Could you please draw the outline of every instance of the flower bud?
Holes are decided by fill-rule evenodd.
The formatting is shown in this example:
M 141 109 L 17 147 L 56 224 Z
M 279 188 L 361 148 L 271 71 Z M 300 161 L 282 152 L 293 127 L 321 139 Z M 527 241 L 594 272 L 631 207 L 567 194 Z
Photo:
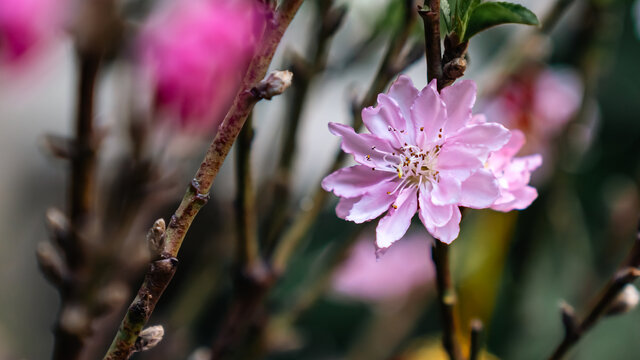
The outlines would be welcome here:
M 53 284 L 57 286 L 61 285 L 64 279 L 67 275 L 68 269 L 57 249 L 49 242 L 42 242 L 37 245 L 36 254 L 39 266 L 45 277 Z
M 165 221 L 161 218 L 154 222 L 152 227 L 147 234 L 147 240 L 149 249 L 153 258 L 158 258 L 162 253 L 164 249 L 164 238 L 166 227 Z
M 164 331 L 163 326 L 159 325 L 155 325 L 157 326 L 152 326 L 145 329 L 140 332 L 139 336 L 136 341 L 135 346 L 135 351 L 139 352 L 149 350 L 153 348 L 162 340 L 164 335 Z
M 606 313 L 607 316 L 616 315 L 628 312 L 636 307 L 640 301 L 640 293 L 636 287 L 632 284 L 627 284 L 620 292 L 613 301 Z
M 269 100 L 273 97 L 282 94 L 287 88 L 291 86 L 293 74 L 292 72 L 285 70 L 283 71 L 273 71 L 253 89 L 253 94 L 258 97 L 264 99 Z

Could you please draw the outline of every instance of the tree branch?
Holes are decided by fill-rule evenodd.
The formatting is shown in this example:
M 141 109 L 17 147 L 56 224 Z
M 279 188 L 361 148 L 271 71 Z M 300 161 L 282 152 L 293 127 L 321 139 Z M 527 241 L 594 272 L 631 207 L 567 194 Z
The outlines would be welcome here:
M 130 356 L 139 333 L 151 314 L 156 303 L 173 276 L 177 262 L 176 258 L 185 236 L 193 220 L 199 211 L 206 203 L 209 197 L 208 193 L 229 151 L 239 134 L 254 105 L 261 99 L 269 99 L 285 90 L 290 84 L 290 73 L 273 74 L 263 80 L 280 40 L 303 0 L 285 0 L 274 14 L 274 18 L 269 20 L 262 41 L 262 45 L 248 68 L 240 90 L 219 129 L 178 208 L 172 217 L 164 235 L 162 250 L 160 256 L 161 260 L 153 262 L 138 293 L 132 307 L 141 300 L 149 306 L 149 312 L 145 311 L 143 316 L 135 316 L 141 313 L 134 311 L 135 315 L 131 317 L 131 308 L 125 317 L 109 351 L 105 354 L 105 359 L 114 360 L 126 359 Z M 158 294 L 147 300 L 145 296 L 151 287 Z M 133 345 L 128 339 L 134 339 Z
M 443 325 L 443 345 L 451 360 L 461 360 L 462 358 L 459 342 L 457 341 L 456 332 L 455 305 L 457 301 L 450 272 L 449 251 L 449 245 L 435 239 L 432 254 L 436 272 L 436 281 L 438 292 L 438 297 Z
M 581 339 L 583 335 L 595 325 L 611 309 L 613 304 L 619 299 L 619 296 L 624 287 L 640 277 L 640 229 L 628 258 L 623 264 L 620 270 L 615 273 L 601 292 L 593 306 L 592 306 L 583 320 L 579 320 L 570 306 L 566 304 L 562 306 L 562 318 L 565 331 L 565 335 L 562 341 L 555 349 L 549 360 L 557 360 L 562 359 L 575 344 Z
M 424 6 L 417 11 L 422 18 L 424 23 L 426 53 L 427 71 L 427 77 L 429 83 L 434 79 L 437 79 L 439 91 L 443 87 L 442 81 L 443 77 L 441 51 L 440 22 L 440 0 L 425 0 Z

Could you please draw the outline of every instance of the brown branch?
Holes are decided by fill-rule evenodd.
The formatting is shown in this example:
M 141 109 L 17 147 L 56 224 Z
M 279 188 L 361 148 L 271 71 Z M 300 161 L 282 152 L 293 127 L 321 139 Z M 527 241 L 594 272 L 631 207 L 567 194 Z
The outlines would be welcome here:
M 63 238 L 53 238 L 55 242 L 61 247 L 68 269 L 66 280 L 59 283 L 59 290 L 61 294 L 61 303 L 60 312 L 54 330 L 55 338 L 53 354 L 52 358 L 56 360 L 73 360 L 79 357 L 84 345 L 84 339 L 88 332 L 88 325 L 90 321 L 87 314 L 78 312 L 85 315 L 87 327 L 86 329 L 71 328 L 65 324 L 65 315 L 76 309 L 79 294 L 82 290 L 83 285 L 78 282 L 78 277 L 84 272 L 83 268 L 86 264 L 86 245 L 82 237 L 82 233 L 92 215 L 95 184 L 95 165 L 96 159 L 94 126 L 93 122 L 95 85 L 100 65 L 100 56 L 93 53 L 86 53 L 78 51 L 79 64 L 78 93 L 75 127 L 75 135 L 71 147 L 70 157 L 71 165 L 69 187 L 68 231 Z
M 236 231 L 237 235 L 236 254 L 236 266 L 240 272 L 244 272 L 251 271 L 257 264 L 259 260 L 259 254 L 255 206 L 255 199 L 252 180 L 250 156 L 254 131 L 252 123 L 252 116 L 249 116 L 237 140 L 236 157 L 236 180 L 237 186 L 236 205 Z
M 555 349 L 549 360 L 557 360 L 562 359 L 575 344 L 581 339 L 583 335 L 595 325 L 603 316 L 605 316 L 615 303 L 619 300 L 619 296 L 624 287 L 640 277 L 640 229 L 628 258 L 623 264 L 620 270 L 615 273 L 601 292 L 595 303 L 589 310 L 585 318 L 581 320 L 575 315 L 572 308 L 566 304 L 562 306 L 562 318 L 565 331 L 565 335 L 562 341 Z
M 443 346 L 451 360 L 462 360 L 460 345 L 457 339 L 455 311 L 456 297 L 450 272 L 449 253 L 449 246 L 436 239 L 432 251 L 432 256 L 436 272 L 436 278 L 441 315 L 443 326 Z M 436 79 L 438 91 L 454 82 L 444 77 L 442 63 L 440 28 L 440 0 L 425 0 L 424 6 L 418 11 L 424 23 L 427 69 L 427 77 L 429 82 Z M 462 56 L 466 50 L 466 44 L 459 44 L 454 40 L 447 38 L 448 52 L 445 56 L 445 60 L 453 59 Z M 451 50 L 463 49 L 451 58 Z M 455 75 L 462 76 L 463 72 Z
M 460 360 L 462 357 L 459 342 L 457 341 L 456 332 L 455 305 L 457 301 L 450 272 L 449 253 L 449 246 L 436 239 L 432 251 L 432 256 L 435 267 L 436 275 L 436 281 L 438 293 L 438 297 L 443 325 L 443 346 L 451 360 Z
M 285 90 L 290 85 L 291 73 L 281 72 L 274 74 L 263 80 L 280 40 L 303 0 L 285 0 L 269 20 L 262 41 L 262 45 L 247 70 L 241 89 L 234 100 L 233 104 L 219 128 L 217 133 L 178 208 L 172 217 L 164 236 L 164 244 L 160 260 L 155 261 L 150 268 L 143 284 L 138 293 L 144 303 L 147 289 L 151 286 L 160 292 L 149 300 L 150 311 L 144 312 L 144 316 L 131 318 L 128 311 L 110 349 L 104 359 L 127 359 L 130 355 L 140 331 L 148 319 L 159 297 L 170 281 L 177 263 L 177 256 L 185 236 L 193 220 L 199 211 L 206 203 L 209 197 L 208 193 L 229 151 L 239 134 L 254 105 L 261 99 L 269 99 Z M 126 325 L 133 319 L 136 326 Z M 133 345 L 129 340 L 122 341 L 118 339 L 134 339 Z M 172 269 L 170 276 L 168 269 Z M 137 302 L 138 296 L 133 304 Z
M 425 0 L 424 6 L 417 11 L 422 18 L 424 23 L 426 53 L 427 71 L 427 77 L 429 83 L 434 79 L 436 79 L 438 83 L 438 89 L 442 89 L 443 70 L 442 70 L 440 26 L 440 0 Z
M 482 338 L 481 340 L 483 329 L 483 323 L 478 319 L 476 319 L 471 322 L 470 350 L 469 353 L 469 360 L 478 360 L 480 356 L 480 352 L 482 347 Z

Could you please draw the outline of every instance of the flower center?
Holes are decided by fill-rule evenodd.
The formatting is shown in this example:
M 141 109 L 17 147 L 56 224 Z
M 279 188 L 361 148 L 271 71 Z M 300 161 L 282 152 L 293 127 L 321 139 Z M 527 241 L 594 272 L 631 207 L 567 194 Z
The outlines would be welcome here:
M 435 170 L 435 166 L 436 160 L 442 145 L 437 145 L 431 149 L 426 151 L 417 146 L 405 144 L 400 150 L 402 150 L 398 157 L 400 161 L 395 167 L 399 178 L 404 179 L 411 185 L 419 185 L 424 182 L 434 182 L 438 181 L 439 175 L 439 171 Z

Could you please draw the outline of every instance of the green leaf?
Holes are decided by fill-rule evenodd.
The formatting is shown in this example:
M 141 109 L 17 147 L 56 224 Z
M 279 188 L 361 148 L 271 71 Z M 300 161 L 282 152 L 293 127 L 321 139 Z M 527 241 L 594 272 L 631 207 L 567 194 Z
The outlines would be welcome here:
M 441 0 L 440 6 L 441 12 L 441 19 L 442 19 L 445 26 L 446 30 L 447 33 L 451 31 L 452 30 L 451 21 L 451 13 L 449 3 L 447 0 Z
M 479 4 L 471 9 L 470 15 L 463 37 L 463 41 L 467 41 L 473 36 L 480 32 L 497 25 L 514 23 L 519 24 L 534 25 L 538 25 L 539 22 L 535 14 L 526 8 L 517 4 L 502 2 L 488 2 Z

